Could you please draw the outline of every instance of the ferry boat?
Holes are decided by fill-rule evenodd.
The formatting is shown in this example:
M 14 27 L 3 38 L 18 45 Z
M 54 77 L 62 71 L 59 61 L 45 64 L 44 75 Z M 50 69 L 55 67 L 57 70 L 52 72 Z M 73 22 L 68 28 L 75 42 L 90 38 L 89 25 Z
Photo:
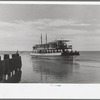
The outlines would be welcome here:
M 63 60 L 61 59 L 69 61 L 73 61 L 73 60 L 75 57 L 80 55 L 78 51 L 73 51 L 72 48 L 72 44 L 69 43 L 72 41 L 68 40 L 57 40 L 50 42 L 47 43 L 47 33 L 46 35 L 46 43 L 42 43 L 42 34 L 41 37 L 41 44 L 36 44 L 38 45 L 33 46 L 33 51 L 29 54 L 33 57 L 43 58 L 50 59 L 61 60 L 59 59 Z

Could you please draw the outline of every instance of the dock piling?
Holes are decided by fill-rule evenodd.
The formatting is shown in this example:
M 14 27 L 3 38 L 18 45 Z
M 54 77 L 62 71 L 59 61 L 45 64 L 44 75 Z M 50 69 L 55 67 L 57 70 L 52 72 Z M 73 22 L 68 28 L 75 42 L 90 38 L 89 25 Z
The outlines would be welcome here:
M 0 58 L 0 81 L 3 82 L 9 82 L 9 78 L 10 79 L 12 78 L 12 81 L 13 79 L 12 77 L 19 73 L 20 74 L 19 77 L 21 74 L 21 68 L 22 66 L 21 57 L 18 53 L 16 54 L 12 54 L 12 58 L 10 58 L 10 55 L 6 54 L 4 56 L 2 61 L 1 59 L 1 55 Z M 16 80 L 15 78 L 14 81 L 16 81 Z

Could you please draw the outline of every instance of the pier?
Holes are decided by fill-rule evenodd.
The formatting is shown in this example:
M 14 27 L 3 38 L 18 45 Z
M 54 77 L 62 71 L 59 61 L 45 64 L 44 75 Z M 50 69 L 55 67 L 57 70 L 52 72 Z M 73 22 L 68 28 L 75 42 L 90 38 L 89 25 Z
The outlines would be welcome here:
M 1 55 L 0 58 L 0 83 L 18 83 L 21 79 L 21 75 L 22 73 L 21 68 L 22 66 L 21 57 L 18 53 L 16 54 L 12 54 L 10 59 L 10 55 L 6 54 L 3 56 L 3 60 L 1 60 Z

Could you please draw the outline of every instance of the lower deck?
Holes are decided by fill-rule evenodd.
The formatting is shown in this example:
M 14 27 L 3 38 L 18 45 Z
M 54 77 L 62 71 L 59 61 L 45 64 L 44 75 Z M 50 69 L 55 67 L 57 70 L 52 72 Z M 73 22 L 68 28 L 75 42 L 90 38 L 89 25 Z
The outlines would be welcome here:
M 42 58 L 47 59 L 58 60 L 62 60 L 73 61 L 73 56 L 72 55 L 68 56 L 70 55 L 62 56 L 62 53 L 31 53 L 29 54 L 33 57 L 40 58 L 44 59 Z

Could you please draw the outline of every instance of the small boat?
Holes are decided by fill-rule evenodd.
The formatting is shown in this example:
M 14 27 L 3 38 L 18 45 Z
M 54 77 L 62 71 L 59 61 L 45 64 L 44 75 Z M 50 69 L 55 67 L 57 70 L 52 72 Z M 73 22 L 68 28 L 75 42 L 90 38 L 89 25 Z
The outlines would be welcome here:
M 63 59 L 69 61 L 73 61 L 73 60 L 75 57 L 80 55 L 78 51 L 73 51 L 72 49 L 72 45 L 70 44 L 70 40 L 57 40 L 50 42 L 47 43 L 47 34 L 46 37 L 46 43 L 43 44 L 42 41 L 42 34 L 41 36 L 41 44 L 36 44 L 38 45 L 33 46 L 33 51 L 29 54 L 33 57 L 42 58 L 54 59 L 59 60 Z

